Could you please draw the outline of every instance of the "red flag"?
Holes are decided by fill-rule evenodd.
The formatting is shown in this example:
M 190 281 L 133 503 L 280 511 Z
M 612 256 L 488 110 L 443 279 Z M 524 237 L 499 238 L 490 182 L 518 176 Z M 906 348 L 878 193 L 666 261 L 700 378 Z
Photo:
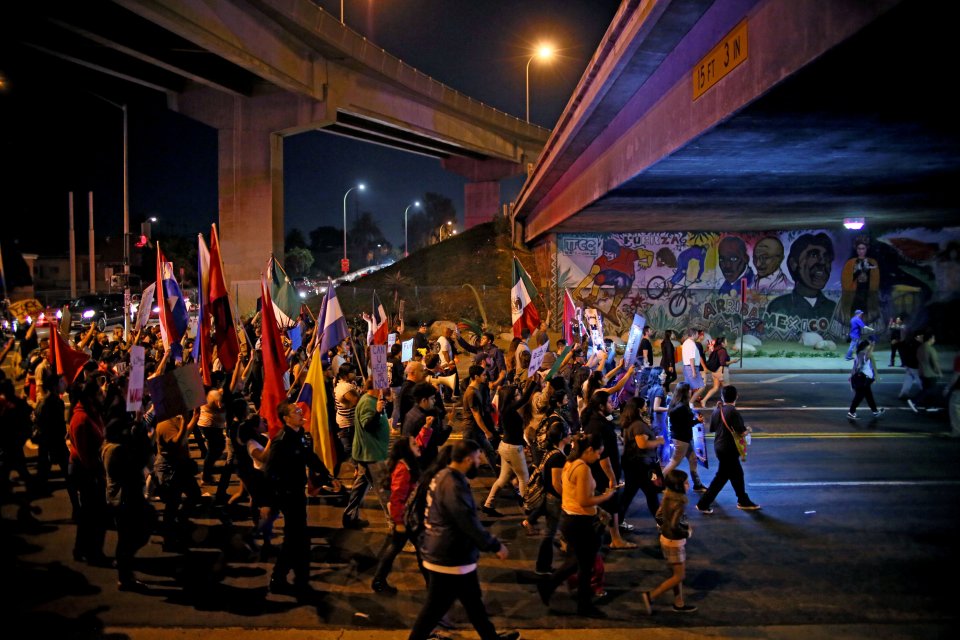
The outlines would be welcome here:
M 276 321 L 270 291 L 265 279 L 261 277 L 261 349 L 263 364 L 263 374 L 264 380 L 261 398 L 260 415 L 267 421 L 269 438 L 273 438 L 282 430 L 283 424 L 277 411 L 278 405 L 287 398 L 283 382 L 283 375 L 288 368 L 280 333 Z
M 211 228 L 210 264 L 209 315 L 213 317 L 214 331 L 214 340 L 217 346 L 218 354 L 224 369 L 233 370 L 237 363 L 239 354 L 239 342 L 231 309 L 222 261 L 221 250 L 215 224 Z
M 55 368 L 58 374 L 63 376 L 68 384 L 72 383 L 84 365 L 91 358 L 86 353 L 72 349 L 54 325 L 50 332 L 49 351 L 48 358 Z
M 372 345 L 387 345 L 389 327 L 385 310 L 375 291 L 373 297 L 373 312 L 371 318 Z

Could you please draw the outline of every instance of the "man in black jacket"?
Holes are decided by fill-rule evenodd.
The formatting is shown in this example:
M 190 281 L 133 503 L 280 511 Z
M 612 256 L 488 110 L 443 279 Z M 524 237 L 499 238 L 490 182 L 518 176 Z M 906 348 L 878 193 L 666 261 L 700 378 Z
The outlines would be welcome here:
M 428 575 L 428 597 L 409 635 L 409 640 L 426 640 L 438 622 L 455 600 L 459 599 L 481 640 L 516 640 L 520 635 L 516 631 L 498 634 L 489 618 L 483 602 L 477 571 L 477 563 L 480 550 L 493 552 L 502 560 L 508 557 L 507 547 L 483 527 L 476 515 L 476 507 L 468 479 L 475 477 L 479 463 L 479 447 L 474 441 L 464 440 L 453 445 L 452 460 L 449 466 L 436 474 L 430 483 L 426 501 L 425 528 L 420 541 L 423 566 Z
M 272 593 L 294 593 L 299 599 L 313 595 L 309 584 L 310 544 L 307 529 L 306 468 L 317 475 L 323 485 L 330 484 L 336 492 L 340 492 L 340 483 L 332 477 L 321 460 L 304 437 L 302 409 L 285 401 L 279 404 L 277 410 L 284 425 L 283 430 L 268 443 L 265 453 L 264 473 L 276 499 L 276 505 L 284 518 L 283 532 L 284 538 L 282 548 L 271 577 L 269 587 Z M 294 585 L 287 583 L 287 575 L 292 568 L 294 575 Z

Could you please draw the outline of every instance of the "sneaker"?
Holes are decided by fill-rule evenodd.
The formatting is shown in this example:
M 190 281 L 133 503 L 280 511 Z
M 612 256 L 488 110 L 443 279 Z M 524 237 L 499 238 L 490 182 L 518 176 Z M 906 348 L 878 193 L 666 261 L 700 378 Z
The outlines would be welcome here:
M 635 528 L 635 526 L 625 521 L 619 524 L 620 529 L 626 531 L 633 531 Z
M 885 408 L 879 408 L 878 410 L 873 412 L 873 416 L 875 417 L 879 417 L 885 413 Z
M 552 570 L 544 570 L 536 569 L 534 572 L 536 576 L 541 577 L 546 577 L 552 575 Z
M 519 640 L 520 636 L 520 631 L 508 631 L 510 632 L 505 632 L 498 634 L 497 639 L 500 640 Z
M 698 484 L 693 487 L 693 491 L 697 493 L 704 493 L 707 491 L 707 487 L 702 484 Z
M 738 503 L 737 506 L 738 509 L 747 511 L 758 510 L 762 508 L 751 501 L 748 501 L 744 503 Z
M 714 513 L 714 509 L 710 507 L 702 507 L 699 503 L 698 505 L 697 503 L 696 508 L 697 511 L 706 515 L 710 515 Z
M 855 412 L 848 412 L 847 414 L 847 418 L 851 420 L 856 420 L 858 416 L 857 415 Z
M 398 589 L 390 584 L 385 580 L 374 579 L 371 586 L 374 592 L 383 594 L 394 595 L 398 593 Z
M 682 606 L 673 605 L 672 609 L 676 612 L 685 613 L 691 613 L 697 611 L 697 607 L 693 605 L 686 604 Z
M 907 402 L 908 405 L 912 412 L 917 413 L 919 412 L 917 407 L 913 401 L 912 399 L 908 398 L 906 402 Z
M 486 515 L 490 517 L 494 517 L 498 518 L 503 517 L 503 514 L 495 509 L 496 508 L 485 506 L 481 506 L 480 511 Z

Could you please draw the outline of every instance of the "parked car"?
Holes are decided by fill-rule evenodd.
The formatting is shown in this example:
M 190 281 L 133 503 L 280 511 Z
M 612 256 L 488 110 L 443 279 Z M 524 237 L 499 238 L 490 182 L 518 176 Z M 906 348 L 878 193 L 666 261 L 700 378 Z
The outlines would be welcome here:
M 70 302 L 69 307 L 71 314 L 71 328 L 81 328 L 95 322 L 98 329 L 102 331 L 110 324 L 122 324 L 124 320 L 123 313 L 123 304 L 124 298 L 123 294 L 90 294 L 81 296 Z

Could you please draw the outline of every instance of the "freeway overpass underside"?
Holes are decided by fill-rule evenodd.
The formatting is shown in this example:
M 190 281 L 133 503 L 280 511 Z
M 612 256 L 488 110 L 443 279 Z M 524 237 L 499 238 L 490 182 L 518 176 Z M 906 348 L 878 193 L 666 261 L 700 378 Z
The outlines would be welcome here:
M 16 7 L 16 39 L 32 51 L 70 62 L 72 68 L 120 79 L 127 84 L 165 93 L 169 107 L 215 128 L 218 132 L 220 225 L 227 275 L 240 288 L 242 309 L 257 291 L 257 275 L 269 253 L 283 254 L 283 137 L 311 130 L 321 130 L 438 159 L 446 169 L 466 177 L 466 225 L 489 220 L 500 211 L 499 179 L 522 173 L 537 157 L 549 132 L 488 106 L 430 78 L 368 41 L 308 0 L 227 0 L 215 3 L 198 0 L 92 0 L 82 3 L 53 1 Z
M 952 4 L 923 0 L 660 0 L 626 1 L 620 9 L 519 196 L 514 214 L 522 240 L 534 244 L 546 243 L 551 234 L 567 232 L 726 231 L 838 227 L 845 216 L 865 216 L 869 224 L 941 226 L 959 221 L 960 195 L 954 186 L 960 176 L 960 130 L 950 96 L 957 9 Z

